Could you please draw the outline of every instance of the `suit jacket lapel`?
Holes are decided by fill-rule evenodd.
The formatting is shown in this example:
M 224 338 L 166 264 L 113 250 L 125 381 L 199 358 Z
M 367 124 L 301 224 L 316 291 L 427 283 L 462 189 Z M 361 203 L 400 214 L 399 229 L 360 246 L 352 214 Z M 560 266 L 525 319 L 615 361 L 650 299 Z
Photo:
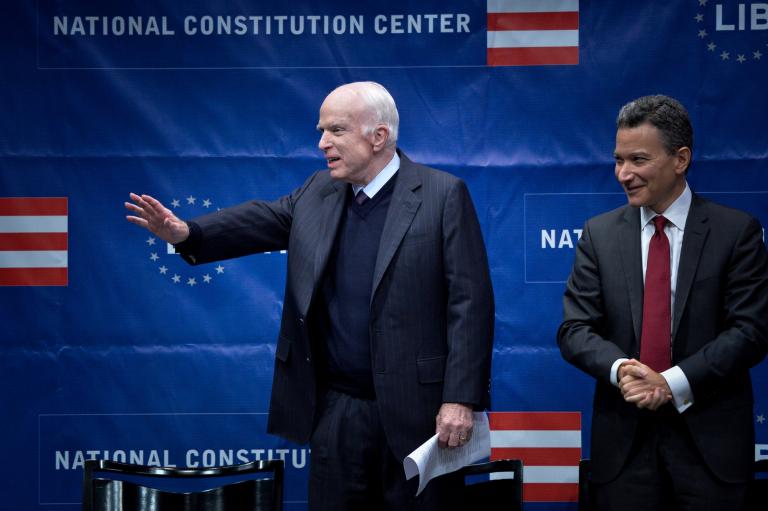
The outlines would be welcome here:
M 694 194 L 686 222 L 678 270 L 674 304 L 672 336 L 673 346 L 682 314 L 685 308 L 686 304 L 698 266 L 703 247 L 709 231 L 707 210 L 702 200 Z
M 397 179 L 381 236 L 374 272 L 373 284 L 371 296 L 371 303 L 386 270 L 409 228 L 421 203 L 421 198 L 413 192 L 421 186 L 421 180 L 413 165 L 404 154 L 398 151 L 401 161 Z
M 619 239 L 622 262 L 622 271 L 625 277 L 629 296 L 632 320 L 638 347 L 641 335 L 642 319 L 643 293 L 642 260 L 640 223 L 639 209 L 627 206 L 625 210 L 622 223 L 619 228 Z
M 323 191 L 323 197 L 321 209 L 318 213 L 320 230 L 320 234 L 317 238 L 317 243 L 315 252 L 314 269 L 314 276 L 310 292 L 316 288 L 321 278 L 329 257 L 334 241 L 335 241 L 340 219 L 345 203 L 345 195 L 347 191 L 348 185 L 344 183 L 334 181 L 329 183 Z

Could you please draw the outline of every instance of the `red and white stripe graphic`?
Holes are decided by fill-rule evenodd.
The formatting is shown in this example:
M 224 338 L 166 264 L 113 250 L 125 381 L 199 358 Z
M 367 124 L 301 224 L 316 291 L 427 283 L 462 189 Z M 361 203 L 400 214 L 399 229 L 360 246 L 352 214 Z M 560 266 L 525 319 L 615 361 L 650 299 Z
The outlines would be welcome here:
M 22 198 L 0 198 L 0 286 L 66 286 L 68 282 L 68 201 L 66 197 L 49 198 L 26 197 Z
M 521 459 L 523 463 L 524 500 L 528 502 L 576 502 L 578 497 L 578 466 L 581 455 L 581 412 L 493 412 L 488 414 L 491 433 L 491 460 L 500 459 Z
M 487 0 L 487 64 L 491 66 L 573 65 L 579 64 L 579 0 Z

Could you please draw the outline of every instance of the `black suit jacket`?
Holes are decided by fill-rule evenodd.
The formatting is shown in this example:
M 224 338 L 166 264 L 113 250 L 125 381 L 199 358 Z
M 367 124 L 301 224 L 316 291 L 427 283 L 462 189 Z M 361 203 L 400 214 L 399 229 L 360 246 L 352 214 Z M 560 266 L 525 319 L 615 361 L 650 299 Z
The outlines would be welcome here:
M 481 408 L 488 405 L 490 368 L 494 317 L 494 304 L 486 253 L 477 217 L 465 183 L 453 176 L 412 162 L 400 152 L 401 162 L 381 238 L 374 274 L 371 300 L 370 331 L 373 374 L 377 405 L 390 447 L 400 460 L 435 433 L 435 416 L 443 402 L 465 403 Z M 254 201 L 195 219 L 201 234 L 199 246 L 181 252 L 192 265 L 264 251 L 288 249 L 287 279 L 280 331 L 276 349 L 268 431 L 302 444 L 310 438 L 315 414 L 317 387 L 312 344 L 323 339 L 314 339 L 307 320 L 314 295 L 319 285 L 333 246 L 349 186 L 331 179 L 328 171 L 318 171 L 292 194 L 273 202 Z
M 672 330 L 673 363 L 682 369 L 692 388 L 694 404 L 682 414 L 695 442 L 709 468 L 723 481 L 737 482 L 749 480 L 754 457 L 753 400 L 749 368 L 760 362 L 768 350 L 768 260 L 759 222 L 745 213 L 704 200 L 694 194 L 686 223 L 678 271 Z M 643 296 L 639 208 L 626 206 L 591 219 L 586 224 L 577 247 L 575 263 L 564 295 L 564 320 L 558 331 L 558 341 L 563 358 L 597 379 L 593 407 L 591 454 L 594 481 L 610 481 L 619 473 L 630 451 L 640 411 L 636 406 L 625 402 L 618 388 L 609 382 L 610 368 L 619 357 L 639 359 Z

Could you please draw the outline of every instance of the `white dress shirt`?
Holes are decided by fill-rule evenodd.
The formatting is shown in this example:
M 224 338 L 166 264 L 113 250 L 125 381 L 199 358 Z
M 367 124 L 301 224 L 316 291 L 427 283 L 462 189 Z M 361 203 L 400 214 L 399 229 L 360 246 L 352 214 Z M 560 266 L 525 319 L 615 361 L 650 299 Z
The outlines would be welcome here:
M 670 246 L 671 295 L 671 310 L 674 311 L 676 284 L 685 226 L 692 199 L 692 194 L 687 183 L 682 194 L 661 214 L 668 220 L 664 230 L 669 240 Z M 681 413 L 693 404 L 693 394 L 686 376 L 678 366 L 674 366 L 661 373 L 669 385 L 675 407 Z M 655 232 L 655 227 L 652 221 L 658 214 L 650 208 L 642 207 L 640 213 L 640 221 L 643 277 L 645 278 L 650 241 Z M 617 375 L 620 364 L 628 359 L 622 358 L 613 363 L 611 370 L 611 382 L 618 387 Z

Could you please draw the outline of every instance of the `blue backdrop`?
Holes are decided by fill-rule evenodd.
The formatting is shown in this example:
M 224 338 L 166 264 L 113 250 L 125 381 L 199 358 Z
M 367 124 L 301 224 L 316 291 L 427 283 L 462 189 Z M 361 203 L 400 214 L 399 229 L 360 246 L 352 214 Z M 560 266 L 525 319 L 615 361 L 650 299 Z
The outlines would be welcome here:
M 587 217 L 625 202 L 613 175 L 614 118 L 621 104 L 640 95 L 664 92 L 689 107 L 695 131 L 694 163 L 688 177 L 692 189 L 714 200 L 748 210 L 768 225 L 768 132 L 768 5 L 704 0 L 634 2 L 547 0 L 544 14 L 532 0 L 436 0 L 376 2 L 300 0 L 270 4 L 249 0 L 110 0 L 11 0 L 0 7 L 0 197 L 66 197 L 66 286 L 0 286 L 0 487 L 8 509 L 75 509 L 80 501 L 81 461 L 92 456 L 155 464 L 209 465 L 280 456 L 287 460 L 287 508 L 304 508 L 308 447 L 290 444 L 264 433 L 285 271 L 286 254 L 272 253 L 192 268 L 168 251 L 164 243 L 125 221 L 123 206 L 129 191 L 151 193 L 185 218 L 254 198 L 272 199 L 289 192 L 324 163 L 317 148 L 317 110 L 327 92 L 347 81 L 374 80 L 386 85 L 398 103 L 401 119 L 400 145 L 413 160 L 457 174 L 466 180 L 478 211 L 488 250 L 497 306 L 492 388 L 494 411 L 582 411 L 583 455 L 587 457 L 593 381 L 562 361 L 554 337 L 562 313 L 561 298 L 581 226 Z M 768 458 L 768 363 L 754 368 L 756 457 Z M 529 503 L 529 509 L 576 509 L 572 503 Z M 522 16 L 497 14 L 534 11 Z

